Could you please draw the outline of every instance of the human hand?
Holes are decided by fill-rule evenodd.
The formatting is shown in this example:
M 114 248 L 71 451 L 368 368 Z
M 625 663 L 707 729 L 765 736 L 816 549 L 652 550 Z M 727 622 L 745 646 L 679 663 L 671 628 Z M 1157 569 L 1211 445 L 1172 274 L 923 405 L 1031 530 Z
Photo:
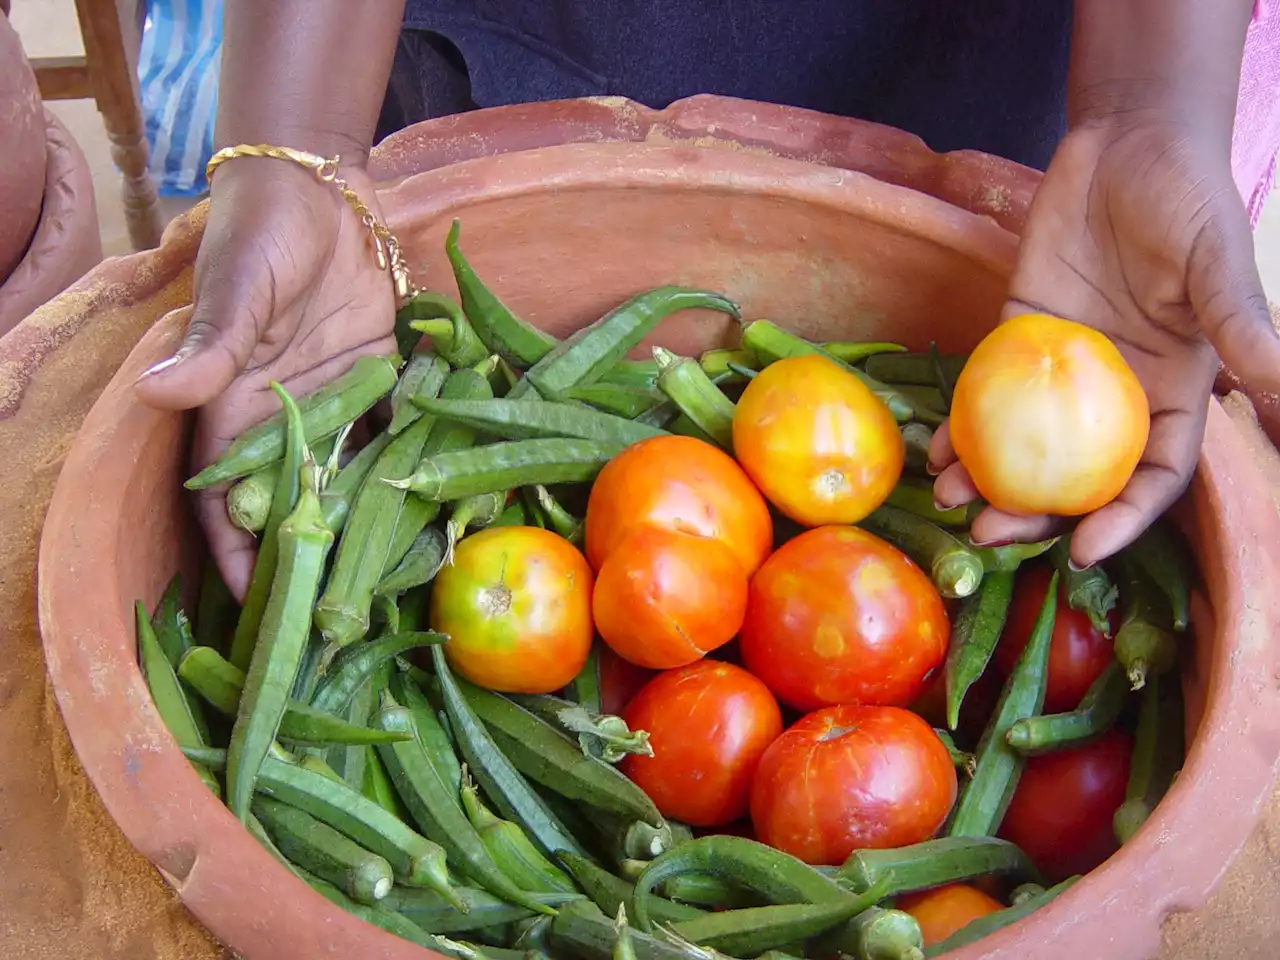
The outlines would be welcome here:
M 1203 437 L 1209 397 L 1220 359 L 1254 391 L 1280 392 L 1280 339 L 1272 326 L 1254 259 L 1251 229 L 1231 175 L 1227 145 L 1207 141 L 1183 124 L 1158 116 L 1127 116 L 1078 126 L 1062 141 L 1033 200 L 1002 319 L 1029 312 L 1050 313 L 1087 324 L 1111 337 L 1143 385 L 1150 401 L 1151 430 L 1142 461 L 1118 498 L 1081 520 L 1071 536 L 1071 558 L 1076 566 L 1089 567 L 1126 546 L 1178 498 L 1191 479 Z M 936 434 L 930 449 L 930 469 L 938 474 L 934 490 L 939 505 L 956 506 L 979 498 L 974 483 L 956 459 L 945 424 Z M 987 506 L 975 520 L 970 535 L 979 543 L 1038 540 L 1052 535 L 1060 518 L 1009 515 Z
M 208 220 L 196 262 L 194 303 L 184 342 L 175 355 L 147 371 L 135 385 L 143 401 L 159 408 L 182 410 L 199 407 L 192 454 L 194 471 L 213 461 L 239 433 L 280 408 L 268 384 L 278 380 L 293 396 L 303 396 L 343 373 L 361 355 L 394 351 L 394 289 L 386 271 L 378 269 L 367 228 L 329 184 L 321 183 L 310 170 L 274 159 L 242 158 L 226 163 L 213 179 Z M 255 538 L 230 524 L 225 507 L 225 484 L 196 493 L 196 512 L 222 576 L 234 595 L 242 597 L 250 579 L 255 552 Z M 371 181 L 362 170 L 344 167 L 341 174 L 380 218 Z

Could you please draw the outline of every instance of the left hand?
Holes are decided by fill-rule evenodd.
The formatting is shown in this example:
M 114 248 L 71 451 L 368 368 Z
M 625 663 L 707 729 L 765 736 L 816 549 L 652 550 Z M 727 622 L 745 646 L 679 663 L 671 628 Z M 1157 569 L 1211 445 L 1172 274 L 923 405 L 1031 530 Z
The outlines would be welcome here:
M 1087 568 L 1125 547 L 1176 500 L 1191 480 L 1203 437 L 1211 389 L 1221 360 L 1253 391 L 1280 392 L 1280 339 L 1273 328 L 1255 262 L 1249 221 L 1231 175 L 1228 148 L 1167 117 L 1132 115 L 1091 122 L 1073 129 L 1061 142 L 1030 208 L 1003 318 L 1041 311 L 1087 324 L 1110 336 L 1140 380 L 1149 398 L 1152 425 L 1142 461 L 1116 500 L 1081 520 L 1071 537 L 1073 564 Z M 987 506 L 971 526 L 974 543 L 1040 540 L 1052 534 L 1060 518 L 1009 515 Z M 955 456 L 945 424 L 936 434 L 930 450 L 930 468 L 937 473 L 935 500 L 949 507 L 979 498 L 974 484 Z

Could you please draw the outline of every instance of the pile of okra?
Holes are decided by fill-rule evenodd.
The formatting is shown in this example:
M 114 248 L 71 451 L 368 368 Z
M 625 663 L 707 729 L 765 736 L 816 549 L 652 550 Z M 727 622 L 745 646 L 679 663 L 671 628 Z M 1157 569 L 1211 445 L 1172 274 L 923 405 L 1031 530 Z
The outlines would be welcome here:
M 433 292 L 417 296 L 397 317 L 398 355 L 363 357 L 344 376 L 296 402 L 277 386 L 282 412 L 244 434 L 188 487 L 230 483 L 226 504 L 234 523 L 258 535 L 258 557 L 243 605 L 237 605 L 208 562 L 193 619 L 184 613 L 176 577 L 152 616 L 138 603 L 139 658 L 155 705 L 200 778 L 278 861 L 324 897 L 374 925 L 440 953 L 469 960 L 556 956 L 658 960 L 800 956 L 895 960 L 922 956 L 919 926 L 892 904 L 898 894 L 980 877 L 1001 877 L 1009 908 L 974 922 L 925 955 L 939 955 L 1025 916 L 1076 880 L 1048 887 L 1019 848 L 994 836 L 1026 757 L 1083 743 L 1121 722 L 1134 728 L 1135 749 L 1126 802 L 1115 819 L 1122 842 L 1140 826 L 1175 777 L 1184 757 L 1177 635 L 1187 629 L 1191 568 L 1177 533 L 1159 523 L 1114 562 L 1083 571 L 1070 567 L 1064 541 L 975 549 L 964 534 L 973 508 L 936 509 L 923 462 L 932 429 L 946 417 L 950 387 L 965 359 L 883 343 L 811 343 L 764 319 L 742 324 L 740 345 L 692 359 L 655 348 L 653 360 L 625 359 L 664 316 L 692 306 L 739 317 L 736 305 L 714 292 L 671 286 L 641 293 L 563 343 L 514 316 L 480 280 L 461 254 L 456 222 L 446 244 L 462 303 Z M 960 798 L 940 837 L 907 848 L 857 851 L 843 864 L 815 867 L 741 836 L 702 836 L 663 818 L 649 797 L 612 765 L 626 752 L 646 750 L 644 734 L 601 712 L 596 657 L 561 696 L 503 696 L 454 676 L 425 620 L 429 583 L 468 529 L 497 524 L 537 524 L 577 541 L 584 488 L 609 459 L 630 443 L 674 431 L 727 447 L 736 393 L 762 366 L 783 357 L 822 353 L 861 377 L 895 414 L 907 444 L 907 472 L 889 500 L 862 525 L 907 552 L 959 606 L 945 667 L 948 721 L 953 728 L 966 691 L 984 674 L 1004 623 L 1019 563 L 1048 551 L 1070 604 L 1105 628 L 1117 604 L 1116 659 L 1073 712 L 1041 716 L 1053 612 L 1047 604 L 979 742 L 960 746 L 941 729 L 963 778 Z M 385 426 L 353 456 L 343 449 L 351 426 L 389 397 Z

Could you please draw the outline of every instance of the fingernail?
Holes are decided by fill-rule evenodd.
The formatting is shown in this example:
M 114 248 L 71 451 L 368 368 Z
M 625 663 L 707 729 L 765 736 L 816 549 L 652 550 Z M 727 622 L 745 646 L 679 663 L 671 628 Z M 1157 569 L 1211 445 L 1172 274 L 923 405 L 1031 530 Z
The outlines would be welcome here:
M 137 379 L 139 381 L 160 373 L 177 365 L 182 359 L 181 355 L 176 354 L 155 364 L 143 372 Z
M 996 548 L 1010 545 L 1015 541 L 1008 539 L 976 540 L 970 537 L 970 542 L 972 546 L 977 547 Z
M 1074 572 L 1081 572 L 1090 569 L 1094 566 L 1093 562 L 1084 566 L 1078 566 L 1070 557 L 1068 560 L 1068 569 Z
M 935 477 L 939 475 L 942 471 L 942 468 L 935 466 L 932 461 L 926 461 L 925 468 L 927 475 Z
M 946 504 L 940 501 L 935 497 L 933 501 L 933 506 L 936 511 L 944 512 L 956 509 L 956 505 L 952 504 Z

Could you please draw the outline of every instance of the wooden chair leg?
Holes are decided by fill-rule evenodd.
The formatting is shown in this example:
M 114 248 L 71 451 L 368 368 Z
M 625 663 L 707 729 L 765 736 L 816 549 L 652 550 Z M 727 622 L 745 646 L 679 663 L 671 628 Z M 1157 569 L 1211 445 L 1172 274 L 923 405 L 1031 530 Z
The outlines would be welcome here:
M 96 101 L 110 141 L 113 160 L 123 175 L 123 202 L 127 226 L 134 250 L 158 246 L 162 228 L 157 192 L 147 165 L 148 151 L 137 80 L 130 65 L 133 60 L 125 50 L 120 11 L 113 0 L 75 0 Z

